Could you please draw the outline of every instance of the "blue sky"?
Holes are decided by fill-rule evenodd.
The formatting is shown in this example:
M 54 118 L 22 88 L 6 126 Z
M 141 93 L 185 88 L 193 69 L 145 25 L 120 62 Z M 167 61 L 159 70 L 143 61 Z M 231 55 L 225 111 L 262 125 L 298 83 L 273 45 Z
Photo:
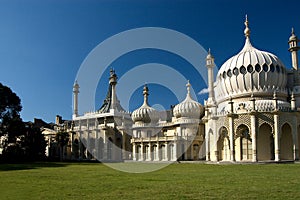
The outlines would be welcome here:
M 72 87 L 78 70 L 86 57 L 99 43 L 116 34 L 131 29 L 143 27 L 162 27 L 178 31 L 194 39 L 206 49 L 211 48 L 216 62 L 219 67 L 230 57 L 240 51 L 244 43 L 244 15 L 248 14 L 250 24 L 252 44 L 257 48 L 271 52 L 278 56 L 289 69 L 290 67 L 290 56 L 287 42 L 291 31 L 291 27 L 295 27 L 295 32 L 300 34 L 300 19 L 299 14 L 300 2 L 296 0 L 276 1 L 269 0 L 233 1 L 202 0 L 192 1 L 165 0 L 161 1 L 149 0 L 132 1 L 128 0 L 99 1 L 69 0 L 20 1 L 12 0 L 0 0 L 0 82 L 10 87 L 21 99 L 23 107 L 22 118 L 26 121 L 30 121 L 34 118 L 41 118 L 48 122 L 54 121 L 55 115 L 60 114 L 66 119 L 70 119 L 72 114 Z M 206 87 L 197 78 L 186 62 L 175 55 L 159 50 L 149 49 L 132 52 L 117 59 L 112 65 L 121 77 L 132 66 L 139 64 L 154 62 L 166 64 L 178 69 L 187 79 L 191 79 L 195 88 L 199 91 Z M 162 98 L 161 92 L 165 89 L 154 84 L 150 88 L 151 92 L 150 104 L 163 103 L 167 108 L 169 104 L 177 104 L 177 100 L 171 99 L 174 95 L 166 89 Z M 107 83 L 107 76 L 102 76 L 98 85 L 95 100 L 96 108 L 100 107 L 106 93 Z M 141 93 L 141 87 L 132 95 L 130 107 L 131 110 L 137 108 L 142 100 Z M 203 104 L 204 95 L 198 95 L 197 99 Z

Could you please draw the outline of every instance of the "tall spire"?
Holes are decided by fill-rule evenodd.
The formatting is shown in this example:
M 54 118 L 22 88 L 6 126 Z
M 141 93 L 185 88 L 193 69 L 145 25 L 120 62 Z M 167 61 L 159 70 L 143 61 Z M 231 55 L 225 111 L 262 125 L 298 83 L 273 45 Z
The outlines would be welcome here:
M 115 73 L 115 69 L 114 71 L 111 67 L 110 72 L 109 83 L 111 86 L 111 105 L 110 109 L 115 109 L 117 101 L 116 94 L 116 89 L 117 79 L 117 75 Z
M 212 69 L 215 65 L 214 64 L 214 58 L 211 53 L 211 49 L 209 47 L 208 52 L 208 54 L 206 58 L 206 66 L 208 67 L 212 67 Z
M 215 104 L 215 100 L 214 89 L 214 76 L 213 69 L 215 66 L 214 62 L 214 58 L 211 53 L 211 49 L 209 48 L 207 57 L 206 58 L 206 66 L 208 70 L 208 88 L 209 94 L 207 106 L 208 105 L 210 106 Z
M 110 112 L 110 109 L 114 109 L 120 112 L 125 112 L 125 111 L 122 107 L 117 97 L 116 89 L 117 81 L 118 78 L 115 72 L 115 70 L 111 69 L 110 68 L 109 85 L 106 97 L 102 105 L 98 111 L 98 112 L 102 113 L 106 113 Z

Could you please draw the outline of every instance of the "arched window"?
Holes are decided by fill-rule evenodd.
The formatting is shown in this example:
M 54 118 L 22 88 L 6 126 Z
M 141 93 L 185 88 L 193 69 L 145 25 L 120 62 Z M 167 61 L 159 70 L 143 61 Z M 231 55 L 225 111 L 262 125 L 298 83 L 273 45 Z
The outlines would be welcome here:
M 282 127 L 280 141 L 280 159 L 283 160 L 294 160 L 293 151 L 293 142 L 292 131 L 290 125 L 286 123 Z
M 252 139 L 249 133 L 249 130 L 247 126 L 245 125 L 241 125 L 239 126 L 238 127 L 236 133 L 235 145 L 236 159 L 238 161 L 248 160 L 252 160 Z

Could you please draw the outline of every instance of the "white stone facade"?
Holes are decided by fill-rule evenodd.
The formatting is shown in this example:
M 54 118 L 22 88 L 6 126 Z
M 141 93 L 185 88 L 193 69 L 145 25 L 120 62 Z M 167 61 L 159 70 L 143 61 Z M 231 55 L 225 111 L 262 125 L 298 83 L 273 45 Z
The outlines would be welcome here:
M 250 43 L 250 30 L 247 18 L 245 24 L 245 44 L 241 51 L 226 61 L 219 70 L 215 78 L 213 73 L 214 63 L 214 58 L 209 51 L 207 58 L 208 82 L 209 95 L 203 106 L 191 98 L 189 89 L 191 84 L 187 83 L 187 98 L 167 112 L 158 112 L 148 104 L 149 88 L 145 85 L 143 93 L 145 102 L 131 114 L 123 110 L 116 96 L 116 73 L 111 72 L 109 91 L 104 104 L 99 111 L 78 116 L 77 99 L 79 91 L 78 82 L 74 86 L 74 104 L 72 145 L 76 139 L 77 147 L 73 154 L 75 158 L 79 158 L 118 161 L 126 159 L 131 159 L 135 161 L 154 161 L 203 160 L 215 162 L 225 161 L 238 162 L 244 161 L 248 162 L 298 160 L 299 156 L 300 130 L 300 75 L 298 67 L 298 40 L 293 31 L 289 40 L 290 50 L 292 57 L 292 65 L 287 69 L 278 57 L 268 52 L 258 50 Z M 168 116 L 162 117 L 162 113 Z

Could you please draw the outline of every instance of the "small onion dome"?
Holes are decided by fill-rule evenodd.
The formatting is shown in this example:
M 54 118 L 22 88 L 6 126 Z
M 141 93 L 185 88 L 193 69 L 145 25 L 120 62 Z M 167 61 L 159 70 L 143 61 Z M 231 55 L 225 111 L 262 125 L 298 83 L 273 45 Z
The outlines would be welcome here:
M 79 90 L 79 88 L 80 88 L 78 83 L 76 79 L 74 86 L 73 84 L 73 90 L 74 92 Z
M 210 48 L 209 48 L 207 57 L 205 58 L 208 60 L 214 59 L 214 57 L 212 56 Z
M 249 97 L 253 94 L 260 96 L 272 95 L 273 91 L 276 90 L 280 91 L 282 95 L 286 95 L 285 89 L 287 82 L 287 72 L 285 67 L 278 57 L 271 53 L 259 50 L 252 46 L 250 40 L 250 30 L 248 26 L 248 21 L 247 18 L 245 23 L 246 27 L 244 32 L 246 37 L 245 44 L 242 50 L 236 55 L 227 60 L 221 67 L 217 75 L 217 79 L 218 83 L 215 89 L 216 93 L 216 98 L 218 102 L 230 97 L 234 98 L 239 97 Z
M 176 118 L 184 117 L 198 119 L 201 117 L 199 116 L 203 116 L 204 110 L 203 106 L 199 103 L 193 100 L 190 94 L 190 87 L 191 85 L 188 80 L 187 87 L 187 95 L 184 101 L 176 105 L 173 110 L 173 113 Z
M 294 32 L 294 28 L 292 28 L 292 32 L 290 37 L 289 40 L 290 41 L 297 41 L 298 39 Z
M 155 123 L 157 122 L 159 118 L 158 113 L 155 109 L 149 106 L 148 101 L 148 94 L 149 96 L 148 90 L 149 92 L 147 85 L 145 85 L 144 88 L 143 92 L 144 98 L 144 102 L 142 106 L 134 111 L 133 110 L 132 117 L 133 122 L 151 123 Z

